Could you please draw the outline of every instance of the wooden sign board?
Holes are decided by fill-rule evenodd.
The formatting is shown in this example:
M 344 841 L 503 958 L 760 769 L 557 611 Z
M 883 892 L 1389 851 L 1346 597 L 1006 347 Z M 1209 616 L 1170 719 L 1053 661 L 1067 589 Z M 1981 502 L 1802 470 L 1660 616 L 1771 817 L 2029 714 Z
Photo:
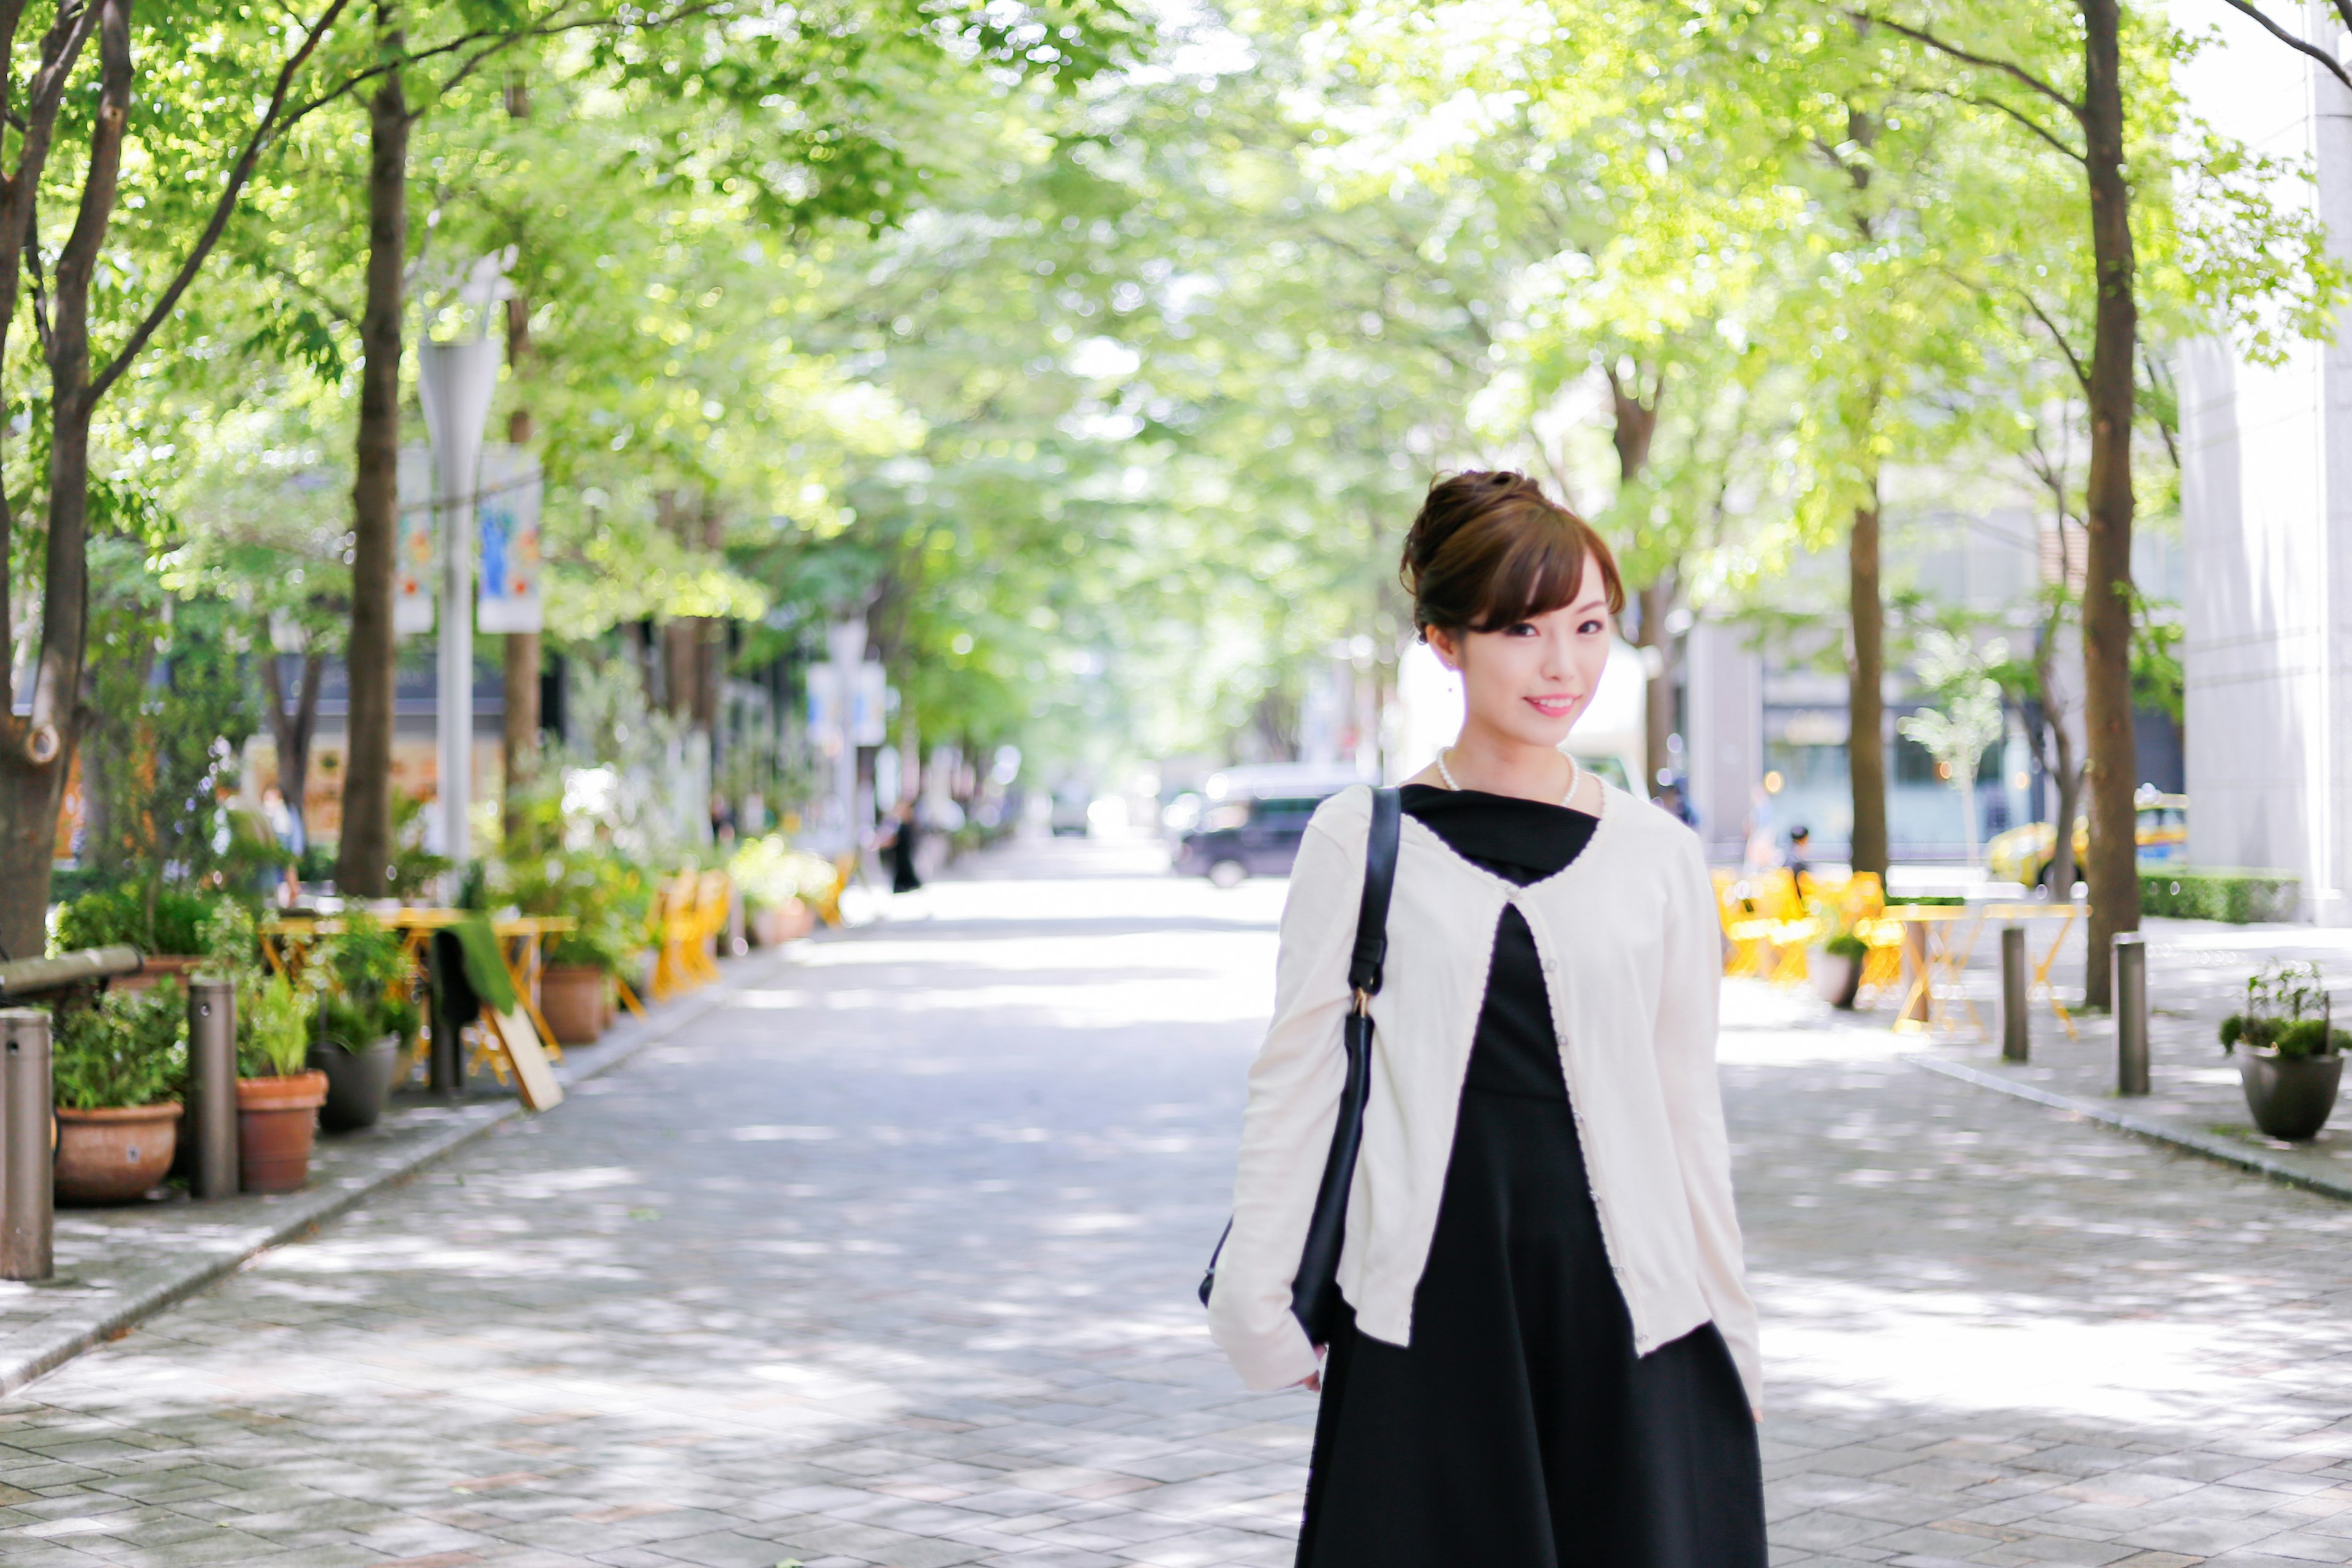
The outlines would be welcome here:
M 537 1111 L 551 1109 L 563 1101 L 563 1090 L 553 1073 L 535 1027 L 520 1006 L 490 1016 L 515 1072 L 520 1098 L 526 1108 Z

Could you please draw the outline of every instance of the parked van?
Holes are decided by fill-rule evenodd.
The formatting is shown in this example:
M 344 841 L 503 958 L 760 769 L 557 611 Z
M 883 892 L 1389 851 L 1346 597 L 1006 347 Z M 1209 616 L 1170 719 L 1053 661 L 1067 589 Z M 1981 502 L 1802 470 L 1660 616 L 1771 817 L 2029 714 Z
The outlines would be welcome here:
M 1354 771 L 1302 764 L 1268 764 L 1234 768 L 1209 779 L 1198 825 L 1181 836 L 1171 854 L 1172 868 L 1180 873 L 1203 875 L 1219 887 L 1232 887 L 1250 876 L 1286 876 L 1290 872 L 1308 820 L 1326 798 L 1363 781 Z

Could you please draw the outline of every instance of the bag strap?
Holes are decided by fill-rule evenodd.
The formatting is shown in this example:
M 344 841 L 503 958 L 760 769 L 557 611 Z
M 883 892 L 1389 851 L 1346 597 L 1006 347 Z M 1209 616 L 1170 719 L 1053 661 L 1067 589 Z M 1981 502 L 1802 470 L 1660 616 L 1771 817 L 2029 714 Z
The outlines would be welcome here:
M 1401 828 L 1401 794 L 1394 788 L 1373 789 L 1361 900 L 1349 978 L 1358 1013 L 1366 1011 L 1370 998 L 1381 989 L 1387 941 L 1386 925 L 1397 860 Z

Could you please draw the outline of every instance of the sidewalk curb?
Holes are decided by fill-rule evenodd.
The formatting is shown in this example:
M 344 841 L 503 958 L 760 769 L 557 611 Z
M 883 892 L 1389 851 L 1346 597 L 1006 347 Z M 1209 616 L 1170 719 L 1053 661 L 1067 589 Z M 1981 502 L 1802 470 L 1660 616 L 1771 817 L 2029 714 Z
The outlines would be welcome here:
M 258 1257 L 350 1211 L 363 1201 L 472 1143 L 526 1111 L 518 1100 L 483 1104 L 483 1115 L 413 1148 L 400 1159 L 346 1185 L 303 1194 L 260 1237 L 233 1251 L 189 1259 L 184 1267 L 125 1296 L 98 1318 L 75 1323 L 0 1362 L 0 1398 L 10 1395 L 93 1347 L 121 1337 L 140 1322 L 205 1289 Z M 606 1055 L 559 1077 L 566 1090 L 608 1074 L 714 1009 L 743 988 L 734 973 L 646 1019 L 646 1028 Z M 784 964 L 790 954 L 780 953 L 760 965 L 744 965 L 745 976 Z
M 2352 1184 L 2292 1167 L 2263 1151 L 2231 1140 L 2172 1126 L 2125 1111 L 2108 1104 L 2060 1094 L 1968 1066 L 1920 1053 L 1905 1053 L 1899 1058 L 1911 1065 L 1980 1088 L 2095 1121 L 2146 1140 L 2180 1149 L 2284 1184 L 2343 1201 L 2352 1201 Z

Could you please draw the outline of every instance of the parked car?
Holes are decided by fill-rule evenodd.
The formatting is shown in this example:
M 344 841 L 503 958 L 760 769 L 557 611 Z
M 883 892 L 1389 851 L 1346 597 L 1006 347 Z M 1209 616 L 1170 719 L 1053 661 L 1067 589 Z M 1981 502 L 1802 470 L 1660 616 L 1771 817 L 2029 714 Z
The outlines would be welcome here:
M 1212 780 L 1198 826 L 1181 835 L 1171 855 L 1172 868 L 1181 873 L 1206 876 L 1214 885 L 1230 888 L 1250 876 L 1287 876 L 1309 818 L 1326 798 L 1360 781 L 1351 772 L 1285 764 L 1271 764 L 1261 767 L 1234 769 Z
M 2188 796 L 2143 792 L 2137 804 L 2136 835 L 2137 861 L 2142 869 L 2185 864 Z M 1995 836 L 1987 846 L 1987 864 L 1992 878 L 2033 886 L 2045 886 L 2054 858 L 2055 829 L 2050 823 L 2036 822 Z M 2088 850 L 2087 817 L 2078 817 L 2073 833 L 2075 865 L 2080 868 Z
M 1066 786 L 1054 792 L 1048 817 L 1050 831 L 1053 837 L 1089 835 L 1090 796 L 1083 791 Z

